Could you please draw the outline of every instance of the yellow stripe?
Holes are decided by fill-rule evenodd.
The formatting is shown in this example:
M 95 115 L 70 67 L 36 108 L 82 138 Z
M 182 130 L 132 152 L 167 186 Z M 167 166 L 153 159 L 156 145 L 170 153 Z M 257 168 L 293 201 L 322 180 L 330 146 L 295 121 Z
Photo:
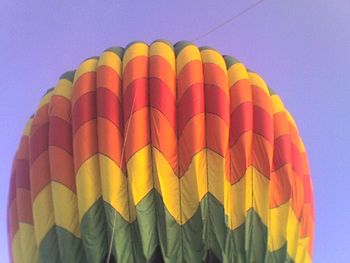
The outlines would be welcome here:
M 127 167 L 129 183 L 130 188 L 133 198 L 135 206 L 152 190 L 153 186 L 152 170 L 151 153 L 151 147 L 152 146 L 148 145 L 143 148 L 135 153 L 129 160 L 127 163 Z
M 196 46 L 192 45 L 188 45 L 182 49 L 178 55 L 176 60 L 177 62 L 177 75 L 179 75 L 184 66 L 188 63 L 195 60 L 201 61 L 201 58 L 199 50 Z
M 111 159 L 104 155 L 100 154 L 99 156 L 101 176 L 103 199 L 111 205 L 126 221 L 129 221 L 129 212 L 128 203 L 129 203 L 127 191 L 128 191 L 127 179 L 117 164 Z
M 76 194 L 71 191 L 70 189 L 60 183 L 53 182 L 51 183 L 52 189 L 52 194 L 54 202 L 53 201 L 56 224 L 57 225 L 67 230 L 79 238 L 81 237 L 80 232 L 79 226 L 79 222 L 77 216 L 78 211 L 77 207 L 77 203 Z
M 118 55 L 111 51 L 105 51 L 101 56 L 98 62 L 98 67 L 103 66 L 107 66 L 111 68 L 115 71 L 116 71 L 119 76 L 122 77 L 121 71 L 122 69 L 122 61 L 120 57 Z
M 207 192 L 207 185 L 206 162 L 205 149 L 193 156 L 190 164 L 188 169 L 185 173 L 180 179 L 181 189 L 181 200 L 182 224 L 185 224 L 194 214 L 197 210 L 200 201 L 204 196 Z
M 224 207 L 225 213 L 227 217 L 227 225 L 231 231 L 235 229 L 244 223 L 246 211 L 245 210 L 246 204 L 245 206 L 246 192 L 246 175 L 250 172 L 250 168 L 248 168 L 245 175 L 236 183 L 232 185 L 225 178 L 224 183 Z
M 171 167 L 166 159 L 163 155 L 158 149 L 153 147 L 152 149 L 153 157 L 153 166 L 155 181 L 155 186 L 157 190 L 162 197 L 165 206 L 174 219 L 176 220 L 177 224 L 181 224 L 180 208 L 179 201 L 179 184 L 180 180 L 174 173 Z
M 23 261 L 20 261 L 25 263 L 27 262 L 30 263 L 38 262 L 38 250 L 36 245 L 35 234 L 33 225 L 21 222 L 20 224 L 19 222 L 19 231 L 21 239 L 21 244 L 23 257 Z
M 62 96 L 70 100 L 72 95 L 72 82 L 69 81 L 65 79 L 61 79 L 55 88 L 53 92 L 53 95 Z
M 40 100 L 39 105 L 37 108 L 37 111 L 42 107 L 50 102 L 51 98 L 53 94 L 53 90 L 49 91 L 46 95 L 45 93 L 44 97 Z
M 231 66 L 230 67 L 227 71 L 229 78 L 229 87 L 230 87 L 236 83 L 238 81 L 243 79 L 247 79 L 248 81 L 249 77 L 247 71 L 244 65 L 240 63 L 236 63 Z
M 21 263 L 23 262 L 23 258 L 21 244 L 21 240 L 20 233 L 21 232 L 17 231 L 13 238 L 12 243 L 12 251 L 13 261 L 16 263 Z
M 226 177 L 225 162 L 225 158 L 224 158 L 215 152 L 209 149 L 207 149 L 207 154 L 208 176 L 208 187 L 209 187 L 208 191 L 222 204 L 224 204 L 224 181 L 228 181 L 224 178 Z
M 275 94 L 274 94 L 269 98 L 271 98 L 272 112 L 274 114 L 275 114 L 279 112 L 284 112 L 285 110 L 284 104 L 283 103 L 279 96 Z
M 227 76 L 227 71 L 225 62 L 221 54 L 214 50 L 210 49 L 205 49 L 200 52 L 203 63 L 212 63 L 220 67 L 224 74 Z
M 125 68 L 130 61 L 134 58 L 138 56 L 148 56 L 148 45 L 147 45 L 144 43 L 138 42 L 131 45 L 131 46 L 127 48 L 124 54 L 123 61 L 123 73 L 125 69 Z
M 253 208 L 255 212 L 259 215 L 264 225 L 268 226 L 268 216 L 269 180 L 264 176 L 253 166 L 249 166 L 246 171 L 244 176 L 236 183 L 232 185 L 225 179 L 224 188 L 225 202 L 224 206 L 225 212 L 228 218 L 228 227 L 232 230 L 240 226 L 244 221 L 247 213 L 249 209 Z
M 170 47 L 170 46 L 163 42 L 154 42 L 150 47 L 150 56 L 160 56 L 167 60 L 169 64 L 175 72 L 175 54 L 173 48 Z
M 257 213 L 265 226 L 268 226 L 269 196 L 269 180 L 253 166 L 251 166 L 251 170 L 248 174 L 246 184 L 247 184 L 246 193 L 246 212 L 252 207 Z
M 23 136 L 28 136 L 30 135 L 33 119 L 34 118 L 30 118 L 27 122 L 24 129 L 23 134 Z
M 311 263 L 312 261 L 308 251 L 308 247 L 310 238 L 308 237 L 304 238 L 299 239 L 297 253 L 295 259 L 295 263 Z
M 46 185 L 38 194 L 33 203 L 33 209 L 34 227 L 37 243 L 40 244 L 42 240 L 50 229 L 54 226 L 55 222 L 54 217 L 52 203 L 51 188 L 51 184 Z
M 87 211 L 98 199 L 101 195 L 101 189 L 99 173 L 98 155 L 96 154 L 91 157 L 82 164 L 76 174 L 77 194 L 78 199 L 79 217 L 80 222 Z
M 299 240 L 299 233 L 300 225 L 298 220 L 291 206 L 289 206 L 289 211 L 287 227 L 287 249 L 288 255 L 294 259 L 296 258 L 296 256 Z
M 289 207 L 290 206 L 289 202 L 286 202 L 286 203 L 278 207 L 270 209 L 269 214 L 268 238 L 268 247 L 269 251 L 274 251 L 279 249 L 285 244 L 287 236 L 286 232 L 288 219 Z
M 95 71 L 97 65 L 98 59 L 96 58 L 91 58 L 81 63 L 78 69 L 75 74 L 73 83 L 75 84 L 76 81 L 84 74 L 88 72 Z
M 269 93 L 269 91 L 265 82 L 257 73 L 249 72 L 248 71 L 248 75 L 252 85 L 254 85 L 260 88 L 266 92 L 268 95 Z

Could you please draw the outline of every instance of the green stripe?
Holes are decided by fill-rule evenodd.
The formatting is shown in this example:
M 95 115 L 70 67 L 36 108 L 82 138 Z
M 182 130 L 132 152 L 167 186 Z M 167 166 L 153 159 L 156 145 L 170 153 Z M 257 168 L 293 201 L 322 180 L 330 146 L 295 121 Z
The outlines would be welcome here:
M 59 79 L 65 79 L 69 81 L 73 82 L 75 74 L 76 71 L 74 70 L 70 70 L 72 71 L 68 71 L 62 74 Z
M 61 227 L 57 226 L 56 227 L 56 231 L 58 238 L 59 245 L 61 258 L 62 262 L 68 263 L 73 262 L 71 263 L 78 262 L 86 262 L 82 240 L 73 235 L 72 233 Z
M 80 228 L 83 241 L 84 248 L 86 256 L 86 262 L 101 262 L 107 252 L 107 243 L 105 218 L 103 202 L 100 197 L 90 208 L 85 214 L 82 219 L 80 224 Z
M 240 226 L 232 231 L 226 227 L 223 205 L 214 196 L 209 193 L 203 198 L 198 209 L 191 219 L 184 225 L 179 225 L 166 208 L 159 193 L 153 188 L 137 206 L 137 218 L 134 222 L 129 223 L 105 201 L 101 207 L 101 198 L 92 206 L 83 218 L 81 228 L 86 256 L 82 247 L 82 241 L 66 230 L 60 227 L 53 227 L 44 238 L 40 246 L 39 252 L 40 262 L 105 262 L 113 228 L 113 222 L 115 222 L 112 250 L 112 257 L 118 262 L 161 262 L 173 263 L 188 262 L 234 262 L 238 263 L 253 262 L 276 263 L 282 262 L 289 263 L 295 262 L 287 254 L 287 244 L 278 250 L 272 252 L 267 250 L 267 228 L 262 222 L 258 214 L 251 208 L 247 213 L 246 221 Z M 105 210 L 107 218 L 105 225 L 103 215 Z M 104 236 L 107 229 L 108 239 Z M 56 234 L 60 237 L 58 244 Z
M 227 70 L 228 69 L 233 65 L 237 63 L 240 63 L 240 61 L 233 57 L 232 56 L 224 55 L 223 57 L 225 61 L 226 65 Z
M 106 48 L 105 52 L 108 51 L 112 52 L 117 55 L 120 59 L 122 59 L 124 52 L 124 48 L 120 47 L 111 47 L 107 49 Z
M 179 225 L 166 208 L 160 195 L 156 193 L 158 207 L 157 211 L 160 243 L 164 262 L 174 263 L 187 262 L 195 263 L 198 262 L 203 262 L 205 255 L 205 247 L 202 239 L 203 223 L 201 217 L 201 209 L 199 207 L 191 219 L 183 225 Z
M 245 248 L 247 252 L 246 257 L 248 262 L 254 262 L 258 263 L 260 262 L 264 262 L 265 254 L 267 250 L 267 228 L 262 222 L 258 214 L 251 208 L 247 213 L 245 225 Z
M 225 242 L 225 235 L 227 231 L 225 224 L 224 208 L 218 200 L 210 193 L 207 193 L 200 203 L 202 213 L 203 227 L 203 239 L 205 244 L 206 250 L 210 250 L 220 262 L 223 260 L 223 255 L 222 251 L 224 250 Z
M 158 240 L 157 225 L 157 220 L 155 212 L 154 199 L 154 190 L 152 190 L 144 197 L 136 207 L 137 218 L 134 222 L 129 223 L 112 207 L 105 201 L 105 207 L 107 218 L 107 228 L 108 238 L 110 241 L 113 232 L 113 236 L 112 253 L 118 262 L 145 262 L 151 259 L 159 245 Z M 114 225 L 114 231 L 113 228 L 113 223 Z
M 56 228 L 52 227 L 47 233 L 41 242 L 39 248 L 39 262 L 43 262 L 48 263 L 61 262 L 60 257 L 58 243 L 57 239 Z
M 177 42 L 174 46 L 174 48 L 176 56 L 176 58 L 179 54 L 186 46 L 192 45 L 194 44 L 188 41 L 181 41 Z M 198 47 L 196 46 L 195 46 L 196 48 Z

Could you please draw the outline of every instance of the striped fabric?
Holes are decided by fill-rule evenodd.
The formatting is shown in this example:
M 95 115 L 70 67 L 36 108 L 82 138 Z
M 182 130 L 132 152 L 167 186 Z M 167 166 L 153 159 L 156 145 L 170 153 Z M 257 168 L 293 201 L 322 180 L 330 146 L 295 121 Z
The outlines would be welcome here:
M 8 207 L 8 231 L 11 262 L 188 262 L 311 262 L 314 226 L 313 192 L 306 152 L 294 121 L 277 94 L 272 91 L 258 74 L 248 70 L 237 60 L 206 47 L 199 48 L 188 42 L 179 42 L 174 45 L 160 39 L 150 45 L 135 41 L 124 48 L 109 48 L 99 56 L 86 59 L 77 70 L 63 74 L 57 85 L 46 93 L 24 130 L 19 147 L 13 162 Z

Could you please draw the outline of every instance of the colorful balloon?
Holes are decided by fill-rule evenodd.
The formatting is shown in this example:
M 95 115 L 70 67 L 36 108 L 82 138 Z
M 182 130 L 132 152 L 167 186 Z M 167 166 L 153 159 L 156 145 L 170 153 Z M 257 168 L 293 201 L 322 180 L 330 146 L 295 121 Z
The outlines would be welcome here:
M 65 73 L 54 88 L 49 90 L 42 99 L 36 111 L 27 124 L 14 160 L 11 178 L 8 211 L 8 228 L 11 258 L 13 262 L 267 262 L 311 262 L 314 225 L 313 193 L 306 151 L 294 121 L 277 94 L 270 90 L 259 75 L 246 69 L 243 64 L 231 57 L 222 55 L 215 50 L 207 47 L 199 48 L 188 42 L 180 42 L 174 45 L 159 39 L 150 45 L 140 42 L 131 43 L 124 49 L 119 47 L 107 49 L 101 56 L 87 59 L 74 71 Z

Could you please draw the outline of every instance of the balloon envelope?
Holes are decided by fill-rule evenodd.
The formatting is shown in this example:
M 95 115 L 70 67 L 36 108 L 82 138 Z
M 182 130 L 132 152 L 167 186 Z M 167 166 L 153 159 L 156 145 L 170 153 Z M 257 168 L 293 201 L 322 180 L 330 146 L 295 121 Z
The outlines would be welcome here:
M 63 74 L 56 86 L 44 95 L 35 113 L 26 124 L 13 164 L 11 178 L 8 211 L 8 228 L 11 259 L 15 262 L 166 262 L 311 262 L 314 226 L 313 195 L 306 152 L 294 121 L 277 94 L 270 89 L 258 74 L 246 69 L 244 65 L 230 56 L 223 56 L 215 50 L 207 47 L 199 48 L 188 42 L 180 42 L 174 45 L 159 39 L 150 45 L 140 42 L 131 43 L 125 48 L 109 48 L 98 57 L 87 58 L 76 70 Z

